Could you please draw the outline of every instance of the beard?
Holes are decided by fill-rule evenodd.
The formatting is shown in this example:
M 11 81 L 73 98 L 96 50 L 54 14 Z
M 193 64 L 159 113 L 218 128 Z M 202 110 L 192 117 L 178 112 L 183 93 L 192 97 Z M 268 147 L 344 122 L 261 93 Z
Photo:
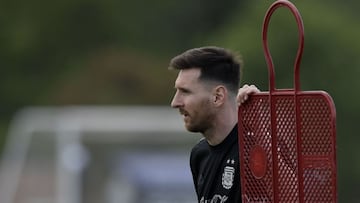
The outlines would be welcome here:
M 186 111 L 184 110 L 180 110 L 181 113 L 184 117 L 184 121 L 185 127 L 189 132 L 200 133 L 204 134 L 208 129 L 212 127 L 215 114 L 208 106 L 208 104 L 204 104 L 198 108 L 191 112 Z

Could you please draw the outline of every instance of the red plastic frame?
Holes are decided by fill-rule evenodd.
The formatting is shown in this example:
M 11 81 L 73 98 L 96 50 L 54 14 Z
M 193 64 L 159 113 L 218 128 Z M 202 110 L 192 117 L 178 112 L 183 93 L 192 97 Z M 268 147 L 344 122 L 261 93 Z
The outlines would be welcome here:
M 332 98 L 325 91 L 301 91 L 299 79 L 300 65 L 304 41 L 304 31 L 302 19 L 297 9 L 291 2 L 284 0 L 278 0 L 270 6 L 264 19 L 263 30 L 263 41 L 264 51 L 269 73 L 269 92 L 264 92 L 253 95 L 248 102 L 240 106 L 238 114 L 239 118 L 239 143 L 241 190 L 243 202 L 272 202 L 276 203 L 285 202 L 337 202 L 336 134 L 336 111 Z M 271 16 L 278 7 L 287 7 L 295 17 L 299 32 L 299 44 L 294 66 L 294 89 L 276 89 L 274 67 L 267 43 L 267 30 Z

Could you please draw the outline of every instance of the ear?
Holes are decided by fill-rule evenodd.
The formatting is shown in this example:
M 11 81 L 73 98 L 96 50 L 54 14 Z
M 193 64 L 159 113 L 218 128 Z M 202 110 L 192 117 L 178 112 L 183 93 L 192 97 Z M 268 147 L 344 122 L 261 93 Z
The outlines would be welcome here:
M 217 86 L 212 90 L 214 90 L 213 94 L 213 98 L 214 98 L 213 102 L 215 106 L 221 106 L 224 102 L 225 104 L 225 102 L 227 95 L 227 90 L 224 86 L 220 85 L 218 86 Z

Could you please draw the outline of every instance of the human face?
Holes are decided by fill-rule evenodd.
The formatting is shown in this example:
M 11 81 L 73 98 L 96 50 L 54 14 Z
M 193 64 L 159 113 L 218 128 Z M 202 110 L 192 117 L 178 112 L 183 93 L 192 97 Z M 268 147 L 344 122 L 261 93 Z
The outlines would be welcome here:
M 175 86 L 176 92 L 170 105 L 174 108 L 178 108 L 180 113 L 183 117 L 186 129 L 191 132 L 199 132 L 203 133 L 211 127 L 214 116 L 214 109 L 211 104 L 212 96 L 211 89 L 207 87 L 205 82 L 198 79 L 201 73 L 199 68 L 195 68 L 190 69 L 180 70 L 177 78 L 175 82 Z

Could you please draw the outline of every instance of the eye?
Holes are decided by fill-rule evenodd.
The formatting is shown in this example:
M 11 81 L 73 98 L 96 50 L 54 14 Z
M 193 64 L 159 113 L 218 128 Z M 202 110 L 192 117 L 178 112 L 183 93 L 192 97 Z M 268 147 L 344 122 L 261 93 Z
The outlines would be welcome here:
M 190 90 L 183 88 L 179 88 L 179 92 L 183 94 L 189 94 L 192 92 Z

